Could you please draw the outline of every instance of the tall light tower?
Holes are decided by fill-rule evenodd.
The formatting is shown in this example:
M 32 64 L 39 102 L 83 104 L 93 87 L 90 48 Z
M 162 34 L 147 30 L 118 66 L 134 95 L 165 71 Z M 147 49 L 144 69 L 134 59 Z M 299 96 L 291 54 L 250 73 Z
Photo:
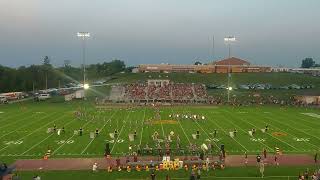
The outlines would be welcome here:
M 85 54 L 86 56 L 85 51 L 86 46 L 85 42 L 86 38 L 89 38 L 90 37 L 90 33 L 88 32 L 78 32 L 77 35 L 79 37 L 82 39 L 82 51 L 83 67 L 83 88 L 86 89 L 88 88 L 88 84 L 86 84 L 86 77 L 85 73 L 86 69 L 85 60 Z
M 236 40 L 235 36 L 228 36 L 224 38 L 224 42 L 228 45 L 228 58 L 230 59 L 231 57 L 231 44 L 236 41 Z M 230 87 L 231 70 L 230 64 L 230 61 L 229 59 L 228 70 L 228 75 L 227 90 L 228 98 L 228 102 L 230 102 L 230 92 L 232 89 L 232 87 Z

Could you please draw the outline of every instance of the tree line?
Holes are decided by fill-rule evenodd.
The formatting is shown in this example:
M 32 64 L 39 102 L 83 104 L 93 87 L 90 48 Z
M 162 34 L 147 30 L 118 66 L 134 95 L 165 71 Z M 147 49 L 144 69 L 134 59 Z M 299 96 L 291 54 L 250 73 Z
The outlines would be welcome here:
M 303 59 L 301 64 L 301 68 L 309 68 L 320 67 L 320 64 L 316 64 L 316 62 L 312 59 L 314 58 L 306 58 L 304 59 Z
M 7 67 L 0 65 L 0 92 L 23 91 L 31 91 L 34 89 L 38 90 L 42 89 L 51 88 L 61 87 L 65 84 L 72 82 L 83 83 L 83 65 L 80 67 L 75 67 L 70 64 L 70 61 L 65 61 L 63 67 L 55 67 L 51 64 L 48 56 L 45 56 L 41 65 L 37 65 L 23 66 L 16 68 Z M 132 68 L 128 67 L 127 69 L 124 62 L 116 59 L 109 62 L 106 62 L 95 64 L 86 65 L 86 79 L 92 80 L 101 78 L 112 75 L 116 73 L 124 71 L 128 71 Z

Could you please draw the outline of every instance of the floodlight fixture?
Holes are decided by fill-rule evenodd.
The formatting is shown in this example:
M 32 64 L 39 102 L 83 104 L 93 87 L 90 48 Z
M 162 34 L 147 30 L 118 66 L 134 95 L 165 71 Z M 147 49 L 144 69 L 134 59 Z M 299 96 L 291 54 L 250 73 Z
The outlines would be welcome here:
M 226 43 L 235 42 L 236 41 L 236 37 L 234 36 L 228 36 L 224 38 L 224 40 Z
M 88 32 L 78 32 L 77 35 L 78 37 L 82 37 L 85 38 L 86 37 L 90 37 L 90 33 Z
M 83 88 L 86 90 L 90 88 L 89 84 L 84 84 Z

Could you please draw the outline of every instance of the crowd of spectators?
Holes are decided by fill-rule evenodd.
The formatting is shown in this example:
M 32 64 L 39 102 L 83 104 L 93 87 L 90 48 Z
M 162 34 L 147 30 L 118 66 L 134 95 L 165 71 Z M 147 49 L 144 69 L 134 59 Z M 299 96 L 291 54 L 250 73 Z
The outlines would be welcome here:
M 180 83 L 181 84 L 176 84 L 172 85 L 172 93 L 173 99 L 192 99 L 194 97 L 193 86 L 192 84 L 188 84 Z
M 202 98 L 206 98 L 207 96 L 207 92 L 204 86 L 200 84 L 195 84 L 194 87 L 195 93 L 197 97 Z
M 320 180 L 320 169 L 313 172 L 310 172 L 308 168 L 305 172 L 303 172 L 299 173 L 298 179 L 301 180 L 309 180 L 307 179 L 316 180 Z
M 164 100 L 190 100 L 199 98 L 204 99 L 207 97 L 207 94 L 205 86 L 199 84 L 181 83 L 169 83 L 171 84 L 167 84 L 160 86 L 155 85 L 137 84 L 129 84 L 125 86 L 125 93 L 127 98 L 137 100 L 153 99 Z
M 146 85 L 141 83 L 137 83 L 133 84 L 129 84 L 125 86 L 125 93 L 128 98 L 135 99 L 145 99 L 146 97 Z
M 279 104 L 278 105 L 305 106 L 308 106 L 303 102 L 298 100 L 293 96 L 275 96 L 268 94 L 252 93 L 246 94 L 230 94 L 229 100 L 228 102 L 226 93 L 216 94 L 210 97 L 207 93 L 207 90 L 205 86 L 201 84 L 183 83 L 172 83 L 161 85 L 148 85 L 145 83 L 135 83 L 131 84 L 124 85 L 125 92 L 124 96 L 128 99 L 135 100 L 166 100 L 183 101 L 204 100 L 210 104 L 231 104 L 235 106 L 252 105 Z

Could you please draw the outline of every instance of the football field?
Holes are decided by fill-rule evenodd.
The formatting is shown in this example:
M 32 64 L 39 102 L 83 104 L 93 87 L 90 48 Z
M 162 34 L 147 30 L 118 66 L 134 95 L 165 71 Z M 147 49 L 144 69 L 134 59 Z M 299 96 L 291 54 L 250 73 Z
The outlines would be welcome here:
M 203 144 L 212 144 L 214 154 L 218 153 L 220 145 L 224 143 L 227 154 L 242 154 L 246 152 L 250 154 L 261 153 L 264 148 L 270 153 L 274 153 L 277 146 L 284 153 L 295 153 L 313 154 L 319 150 L 320 142 L 320 113 L 319 109 L 272 106 L 233 107 L 229 106 L 186 106 L 160 107 L 156 109 L 152 107 L 97 107 L 93 104 L 78 102 L 68 103 L 53 103 L 43 102 L 37 103 L 29 102 L 21 104 L 13 104 L 0 106 L 0 157 L 5 159 L 42 158 L 49 147 L 52 151 L 51 157 L 55 158 L 74 157 L 99 157 L 103 156 L 106 142 L 110 144 L 111 155 L 127 155 L 130 144 L 135 151 L 139 145 L 141 149 L 147 146 L 155 149 L 156 145 L 152 137 L 156 131 L 159 135 L 158 139 L 166 140 L 171 132 L 175 133 L 171 137 L 170 146 L 173 154 L 183 155 L 192 153 L 187 146 L 194 143 L 199 147 Z M 169 117 L 174 114 L 205 116 L 204 121 Z M 48 128 L 52 128 L 55 124 L 58 129 L 65 127 L 65 133 L 61 132 L 59 136 L 56 132 L 47 133 Z M 90 132 L 94 132 L 99 128 L 99 136 L 90 139 Z M 175 151 L 177 144 L 177 136 L 179 136 L 182 151 Z M 85 115 L 78 117 L 74 113 L 80 109 Z M 136 139 L 130 141 L 129 134 L 133 134 L 136 130 Z M 256 129 L 256 134 L 250 137 L 248 130 Z M 230 137 L 229 132 L 236 130 L 236 137 Z M 77 132 L 81 126 L 84 131 L 81 137 Z M 116 129 L 119 135 L 111 139 L 112 134 Z M 198 130 L 200 134 L 198 139 L 193 136 Z M 268 124 L 268 132 L 262 131 Z M 155 120 L 156 112 L 160 115 Z M 165 143 L 160 143 L 163 149 Z M 216 128 L 216 136 L 213 135 Z

